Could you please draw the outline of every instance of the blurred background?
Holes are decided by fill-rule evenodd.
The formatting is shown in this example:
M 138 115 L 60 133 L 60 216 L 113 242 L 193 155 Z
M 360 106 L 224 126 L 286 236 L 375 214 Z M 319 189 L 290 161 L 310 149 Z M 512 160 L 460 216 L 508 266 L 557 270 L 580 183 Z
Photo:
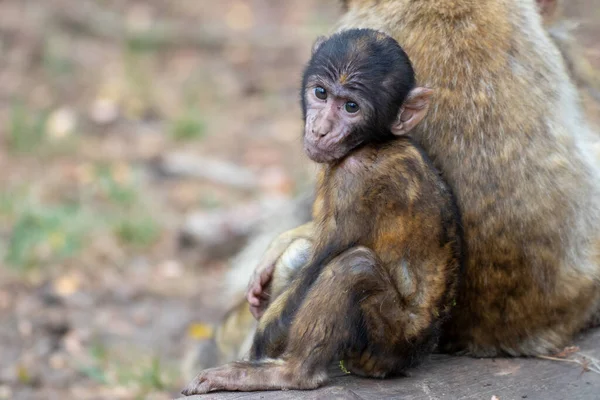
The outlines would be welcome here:
M 186 348 L 211 335 L 211 323 L 217 322 L 228 303 L 223 276 L 229 268 L 228 258 L 240 248 L 265 215 L 281 207 L 310 184 L 315 169 L 304 156 L 300 141 L 302 125 L 298 96 L 301 71 L 316 35 L 327 33 L 340 13 L 337 0 L 0 0 L 0 399 L 169 399 L 185 384 L 179 370 Z M 582 23 L 574 32 L 590 60 L 600 68 L 600 2 L 579 0 L 567 3 L 566 15 Z M 598 104 L 585 94 L 587 111 L 593 119 L 600 115 Z

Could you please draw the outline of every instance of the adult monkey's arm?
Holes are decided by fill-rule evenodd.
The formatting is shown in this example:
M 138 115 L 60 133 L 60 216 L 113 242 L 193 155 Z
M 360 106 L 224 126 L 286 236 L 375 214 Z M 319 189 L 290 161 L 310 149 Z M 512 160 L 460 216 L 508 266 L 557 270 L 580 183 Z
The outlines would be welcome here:
M 314 225 L 312 221 L 285 232 L 278 236 L 271 244 L 263 256 L 256 268 L 250 280 L 247 291 L 246 297 L 250 306 L 251 313 L 258 319 L 263 313 L 269 303 L 270 294 L 269 287 L 272 280 L 276 264 L 288 247 L 295 241 L 299 239 L 305 239 L 311 242 L 314 232 Z

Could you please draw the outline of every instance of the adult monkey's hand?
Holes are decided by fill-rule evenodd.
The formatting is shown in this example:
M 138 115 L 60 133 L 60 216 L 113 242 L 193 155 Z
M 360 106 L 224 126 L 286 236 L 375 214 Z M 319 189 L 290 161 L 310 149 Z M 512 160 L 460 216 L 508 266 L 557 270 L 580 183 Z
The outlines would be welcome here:
M 310 222 L 285 232 L 280 235 L 272 242 L 255 269 L 247 287 L 246 297 L 249 304 L 251 313 L 256 319 L 260 319 L 270 302 L 273 292 L 284 288 L 273 288 L 272 284 L 278 263 L 291 244 L 299 239 L 303 239 L 311 241 L 313 234 L 314 224 Z M 305 252 L 292 251 L 290 256 L 301 258 L 303 262 L 306 255 Z M 297 264 L 288 260 L 287 264 Z M 286 279 L 282 279 L 282 282 L 290 282 Z

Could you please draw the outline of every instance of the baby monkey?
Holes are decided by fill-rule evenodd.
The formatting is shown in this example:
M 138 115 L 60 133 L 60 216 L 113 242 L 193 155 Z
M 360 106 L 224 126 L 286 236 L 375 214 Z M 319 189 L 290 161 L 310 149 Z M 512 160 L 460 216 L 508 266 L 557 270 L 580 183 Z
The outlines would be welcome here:
M 406 54 L 393 38 L 373 30 L 357 29 L 342 32 L 316 42 L 302 81 L 302 107 L 305 121 L 304 148 L 310 159 L 322 164 L 313 211 L 314 236 L 311 242 L 304 241 L 288 250 L 296 253 L 287 264 L 296 266 L 296 270 L 274 271 L 271 302 L 262 316 L 250 353 L 250 361 L 235 362 L 201 372 L 182 393 L 189 395 L 221 390 L 244 391 L 317 388 L 327 380 L 327 369 L 331 362 L 342 359 L 346 369 L 358 375 L 381 378 L 397 374 L 416 363 L 436 345 L 439 330 L 452 305 L 461 263 L 461 241 L 458 211 L 451 192 L 427 157 L 406 134 L 425 117 L 433 90 L 416 86 L 413 68 Z

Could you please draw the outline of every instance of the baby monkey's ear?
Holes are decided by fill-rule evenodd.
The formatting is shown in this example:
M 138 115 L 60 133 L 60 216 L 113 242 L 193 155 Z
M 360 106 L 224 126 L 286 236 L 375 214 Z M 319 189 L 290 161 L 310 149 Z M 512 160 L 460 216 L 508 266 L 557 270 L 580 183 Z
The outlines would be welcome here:
M 312 54 L 310 55 L 314 55 L 321 46 L 327 39 L 327 37 L 323 36 L 319 36 L 313 45 L 312 50 Z
M 405 135 L 413 129 L 426 115 L 430 104 L 430 99 L 434 92 L 432 89 L 421 87 L 417 87 L 410 92 L 401 107 L 396 120 L 392 125 L 391 130 L 394 135 Z

